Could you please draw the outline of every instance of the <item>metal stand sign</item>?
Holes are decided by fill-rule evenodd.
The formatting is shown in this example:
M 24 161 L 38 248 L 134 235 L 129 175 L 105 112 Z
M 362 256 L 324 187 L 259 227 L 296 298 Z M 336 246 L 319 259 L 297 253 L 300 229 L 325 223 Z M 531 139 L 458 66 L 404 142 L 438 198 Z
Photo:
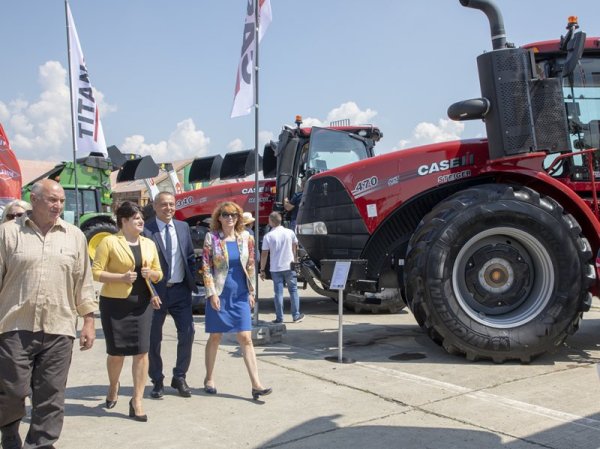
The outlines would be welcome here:
M 339 363 L 354 363 L 355 361 L 349 358 L 343 357 L 343 296 L 351 266 L 351 261 L 336 261 L 330 285 L 330 290 L 338 290 L 338 313 L 339 317 L 338 332 L 338 357 L 325 357 L 326 360 Z

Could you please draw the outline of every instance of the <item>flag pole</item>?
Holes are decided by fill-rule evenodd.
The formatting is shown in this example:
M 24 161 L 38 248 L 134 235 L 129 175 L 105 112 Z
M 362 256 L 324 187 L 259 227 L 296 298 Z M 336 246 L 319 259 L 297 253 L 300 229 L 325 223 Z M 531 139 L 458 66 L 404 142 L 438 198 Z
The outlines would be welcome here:
M 254 63 L 254 75 L 255 123 L 254 135 L 255 146 L 255 213 L 255 248 L 260 252 L 259 244 L 260 240 L 259 212 L 260 208 L 259 195 L 259 178 L 258 174 L 259 166 L 259 155 L 258 151 L 259 141 L 259 75 L 259 29 L 260 25 L 259 4 L 259 0 L 254 0 L 254 15 L 255 19 L 254 30 L 255 54 Z M 259 269 L 255 269 L 255 290 L 254 326 L 258 325 L 259 315 Z M 254 262 L 256 265 L 256 255 Z
M 76 148 L 75 123 L 75 118 L 73 112 L 73 92 L 72 88 L 73 84 L 71 66 L 71 51 L 70 32 L 68 0 L 65 0 L 65 14 L 67 38 L 68 60 L 69 86 L 70 102 L 72 143 L 74 180 L 75 194 L 75 211 L 74 224 L 79 227 L 79 221 L 80 217 L 79 210 L 79 203 L 78 180 L 77 171 Z

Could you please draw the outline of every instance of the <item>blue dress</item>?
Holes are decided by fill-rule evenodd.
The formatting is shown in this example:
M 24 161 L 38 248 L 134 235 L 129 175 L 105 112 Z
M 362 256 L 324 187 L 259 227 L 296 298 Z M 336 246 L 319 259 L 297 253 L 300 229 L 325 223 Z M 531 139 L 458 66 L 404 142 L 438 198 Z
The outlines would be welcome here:
M 208 300 L 205 311 L 205 329 L 207 333 L 221 333 L 247 331 L 251 331 L 252 325 L 251 312 L 248 299 L 249 291 L 247 286 L 246 275 L 241 264 L 239 250 L 237 242 L 226 242 L 228 254 L 229 268 L 222 293 L 219 295 L 221 311 L 214 310 Z

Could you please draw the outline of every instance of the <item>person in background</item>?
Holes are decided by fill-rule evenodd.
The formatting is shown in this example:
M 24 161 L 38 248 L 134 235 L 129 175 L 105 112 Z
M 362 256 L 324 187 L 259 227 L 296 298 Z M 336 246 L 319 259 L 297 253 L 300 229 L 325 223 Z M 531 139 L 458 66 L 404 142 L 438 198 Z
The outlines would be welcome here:
M 242 220 L 245 230 L 249 232 L 249 234 L 253 237 L 255 237 L 253 227 L 255 220 L 251 212 L 243 212 L 242 216 Z
M 306 181 L 306 177 L 301 178 L 299 187 L 297 191 L 292 195 L 291 199 L 284 198 L 283 206 L 285 210 L 289 215 L 290 219 L 290 229 L 295 232 L 296 225 L 300 202 L 301 202 L 304 188 Z
M 211 394 L 217 393 L 214 381 L 214 368 L 219 345 L 224 332 L 236 332 L 244 360 L 252 385 L 252 396 L 255 400 L 272 392 L 272 388 L 264 388 L 259 380 L 257 362 L 251 335 L 252 326 L 251 311 L 255 303 L 255 282 L 254 275 L 255 271 L 254 239 L 244 229 L 241 207 L 232 202 L 226 202 L 219 205 L 212 213 L 211 232 L 206 234 L 203 250 L 203 276 L 206 295 L 210 302 L 206 307 L 205 318 L 205 329 L 209 336 L 205 351 L 206 377 L 204 383 L 205 392 Z
M 162 303 L 160 308 L 153 312 L 150 342 L 149 365 L 149 376 L 154 385 L 150 396 L 155 399 L 163 398 L 164 392 L 164 384 L 163 363 L 161 355 L 162 331 L 167 314 L 172 315 L 177 331 L 177 355 L 171 383 L 171 387 L 175 388 L 181 397 L 191 397 L 191 390 L 186 381 L 186 375 L 191 362 L 193 342 L 195 333 L 192 310 L 192 292 L 196 289 L 195 276 L 195 254 L 189 227 L 187 223 L 173 218 L 175 211 L 175 196 L 169 192 L 160 192 L 153 200 L 155 217 L 147 222 L 144 229 L 144 235 L 152 240 L 158 249 L 160 264 L 165 275 L 162 281 L 157 284 L 156 289 Z
M 79 339 L 80 350 L 91 349 L 95 340 L 94 313 L 98 308 L 90 267 L 87 243 L 81 230 L 59 218 L 64 208 L 65 196 L 63 188 L 53 180 L 45 179 L 35 183 L 31 189 L 32 212 L 0 226 L 0 428 L 2 449 L 22 449 L 22 442 L 19 432 L 19 425 L 26 413 L 25 402 L 28 396 L 31 401 L 31 416 L 29 429 L 25 441 L 25 448 L 53 448 L 61 433 L 64 417 L 65 390 L 77 325 L 77 317 L 84 317 Z
M 263 237 L 262 249 L 260 263 L 260 277 L 264 281 L 267 259 L 270 255 L 270 271 L 274 286 L 274 301 L 276 314 L 276 318 L 273 323 L 278 324 L 283 322 L 283 295 L 284 281 L 287 285 L 290 297 L 292 318 L 294 323 L 301 322 L 304 318 L 304 314 L 300 313 L 299 297 L 297 287 L 297 276 L 296 271 L 292 269 L 291 264 L 297 261 L 297 251 L 298 241 L 296 235 L 293 231 L 282 226 L 282 216 L 277 212 L 272 212 L 269 216 L 269 223 L 271 230 Z
M 163 277 L 156 248 L 153 241 L 140 235 L 145 227 L 141 208 L 135 203 L 124 201 L 116 210 L 118 233 L 104 238 L 97 247 L 92 269 L 94 280 L 104 283 L 100 295 L 100 305 L 101 321 L 105 337 L 107 354 L 107 368 L 110 386 L 106 399 L 106 408 L 111 409 L 116 406 L 120 384 L 119 380 L 125 356 L 133 356 L 132 370 L 134 387 L 132 397 L 129 403 L 129 416 L 137 421 L 145 422 L 149 419 L 143 412 L 142 401 L 148 370 L 148 356 L 152 318 L 152 308 L 160 308 L 160 300 L 158 296 L 154 296 L 149 282 L 157 283 Z
M 8 203 L 3 210 L 1 222 L 2 223 L 13 220 L 26 214 L 27 211 L 31 210 L 31 206 L 28 202 L 21 200 L 15 200 Z

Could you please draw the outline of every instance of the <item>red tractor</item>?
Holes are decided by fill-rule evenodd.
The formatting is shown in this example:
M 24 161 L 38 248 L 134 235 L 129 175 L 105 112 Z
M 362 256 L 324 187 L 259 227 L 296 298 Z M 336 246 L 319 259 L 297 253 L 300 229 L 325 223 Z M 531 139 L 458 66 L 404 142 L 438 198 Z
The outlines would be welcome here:
M 600 171 L 600 38 L 586 38 L 572 18 L 562 39 L 532 44 L 519 48 L 507 43 L 501 13 L 490 0 L 461 0 L 461 5 L 482 10 L 489 18 L 494 49 L 477 57 L 482 97 L 453 104 L 447 112 L 454 120 L 483 119 L 488 138 L 440 143 L 395 152 L 340 165 L 342 147 L 321 145 L 315 137 L 318 132 L 325 143 L 335 131 L 313 128 L 309 145 L 301 147 L 292 130 L 284 129 L 277 146 L 277 203 L 292 195 L 302 177 L 308 177 L 299 208 L 296 231 L 306 254 L 302 267 L 305 278 L 320 281 L 323 293 L 332 296 L 323 260 L 367 260 L 363 276 L 351 283 L 345 296 L 355 308 L 376 311 L 397 309 L 403 299 L 427 334 L 451 353 L 462 354 L 471 360 L 484 358 L 499 362 L 516 358 L 526 363 L 533 357 L 557 347 L 578 328 L 579 321 L 600 289 L 594 260 L 600 247 L 600 226 L 597 192 Z M 359 133 L 346 132 L 348 141 L 358 146 L 363 140 Z
M 331 147 L 337 156 L 334 160 L 329 161 L 329 169 L 374 156 L 373 146 L 382 137 L 379 129 L 370 125 L 354 126 L 333 126 L 325 128 L 301 128 L 301 119 L 297 116 L 296 127 L 285 127 L 280 137 L 286 142 L 272 142 L 266 146 L 259 163 L 265 179 L 259 181 L 259 224 L 264 228 L 268 223 L 268 216 L 275 207 L 276 183 L 282 190 L 288 190 L 292 194 L 299 189 L 302 180 L 296 176 L 292 177 L 281 168 L 288 164 L 296 165 L 305 164 L 301 176 L 303 178 L 328 168 L 322 160 L 300 161 L 301 157 L 306 157 L 309 143 L 314 147 L 324 145 Z M 255 213 L 255 181 L 238 181 L 254 173 L 254 151 L 246 150 L 226 154 L 224 159 L 219 155 L 195 159 L 190 169 L 188 181 L 192 183 L 197 182 L 211 182 L 217 179 L 231 182 L 214 185 L 176 195 L 177 207 L 176 218 L 187 221 L 196 231 L 195 245 L 200 247 L 208 226 L 210 215 L 217 205 L 224 201 L 233 201 L 240 205 L 243 210 Z M 289 151 L 282 155 L 278 155 L 278 149 L 285 146 L 291 141 L 295 146 L 292 160 L 288 160 Z
M 373 148 L 382 135 L 379 129 L 370 125 L 354 126 L 345 126 L 341 124 L 324 128 L 301 128 L 301 119 L 297 116 L 296 127 L 284 127 L 279 142 L 266 145 L 259 163 L 262 169 L 264 180 L 259 181 L 259 224 L 261 228 L 260 237 L 262 237 L 268 224 L 268 214 L 278 207 L 283 211 L 281 204 L 276 207 L 275 188 L 277 184 L 281 192 L 288 191 L 290 196 L 298 190 L 305 179 L 318 172 L 375 156 Z M 255 213 L 255 181 L 238 181 L 214 185 L 191 191 L 176 194 L 177 210 L 175 215 L 177 219 L 186 220 L 191 227 L 192 237 L 200 264 L 200 250 L 209 225 L 210 215 L 217 205 L 224 201 L 234 201 L 246 211 Z M 225 154 L 225 158 L 217 156 L 199 158 L 193 161 L 188 178 L 189 182 L 209 182 L 217 179 L 233 181 L 254 174 L 254 152 L 250 150 Z M 309 276 L 301 280 L 309 282 L 316 291 L 326 296 L 334 296 L 332 292 L 321 285 L 307 272 Z M 321 154 L 329 159 L 327 161 L 316 158 L 307 159 L 309 147 L 321 149 Z M 303 167 L 292 176 L 286 169 L 287 165 Z M 202 285 L 202 277 L 198 274 L 196 281 Z M 199 311 L 203 310 L 204 302 L 200 299 Z M 279 149 L 286 149 L 284 153 L 279 153 Z M 303 259 L 308 260 L 306 254 Z

